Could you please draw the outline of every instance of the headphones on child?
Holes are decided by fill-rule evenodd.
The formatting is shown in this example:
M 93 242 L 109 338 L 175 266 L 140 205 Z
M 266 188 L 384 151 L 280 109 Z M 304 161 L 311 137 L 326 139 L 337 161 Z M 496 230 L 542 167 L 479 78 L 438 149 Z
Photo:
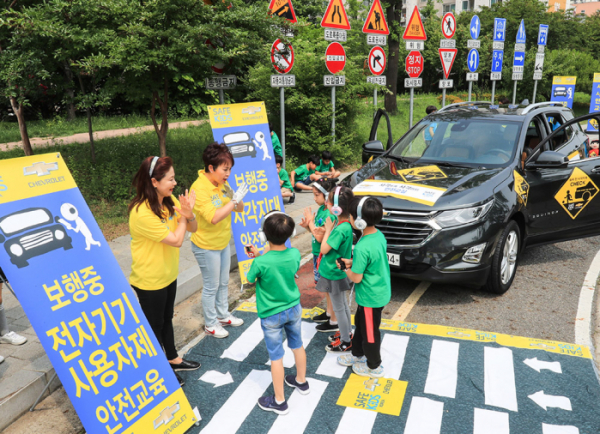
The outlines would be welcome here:
M 261 244 L 266 244 L 267 242 L 268 241 L 264 232 L 264 225 L 266 220 L 273 215 L 277 214 L 281 214 L 289 217 L 290 216 L 285 213 L 280 211 L 275 210 L 268 213 L 264 215 L 261 221 L 261 226 L 259 230 L 259 240 Z M 296 236 L 296 229 L 295 226 L 292 234 L 290 238 L 292 238 Z
M 342 208 L 339 205 L 339 194 L 342 188 L 341 186 L 337 186 L 335 190 L 333 207 L 331 209 L 331 213 L 335 215 L 336 216 L 340 216 L 343 212 Z
M 362 207 L 366 201 L 371 197 L 367 196 L 366 196 L 361 199 L 361 200 L 358 205 L 357 210 L 357 218 L 354 223 L 355 227 L 360 230 L 362 231 L 367 227 L 367 223 L 362 217 Z
M 314 182 L 313 185 L 316 188 L 320 191 L 321 191 L 324 196 L 326 201 L 328 200 L 329 192 L 326 191 L 318 182 Z

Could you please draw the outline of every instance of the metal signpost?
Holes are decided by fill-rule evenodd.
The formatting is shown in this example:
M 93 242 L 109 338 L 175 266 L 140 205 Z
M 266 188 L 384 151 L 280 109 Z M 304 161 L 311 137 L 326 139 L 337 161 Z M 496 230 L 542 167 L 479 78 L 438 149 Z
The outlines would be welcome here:
M 285 87 L 291 87 L 295 86 L 295 75 L 287 75 L 292 69 L 294 62 L 294 51 L 292 45 L 283 43 L 279 38 L 273 44 L 271 50 L 271 60 L 274 68 L 280 75 L 271 75 L 271 87 L 280 87 L 280 119 L 281 125 L 280 129 L 281 135 L 280 140 L 282 148 L 283 168 L 285 169 L 286 156 L 285 139 L 285 102 L 284 91 Z
M 389 35 L 389 30 L 383 9 L 379 0 L 374 0 L 372 4 L 362 29 L 363 33 L 367 34 L 367 45 L 374 45 L 369 54 L 368 60 L 369 68 L 373 76 L 367 77 L 367 83 L 372 83 L 378 85 L 386 85 L 386 77 L 382 75 L 386 66 L 386 56 L 385 52 L 381 46 L 387 45 L 387 35 Z M 376 85 L 373 91 L 374 111 L 374 115 L 377 111 L 377 89 Z
M 409 128 L 412 128 L 413 120 L 414 87 L 422 87 L 422 79 L 418 78 L 421 74 L 423 70 L 423 57 L 419 51 L 424 49 L 424 41 L 428 39 L 421 18 L 418 7 L 414 6 L 412 14 L 403 34 L 403 38 L 406 42 L 407 50 L 410 45 L 411 50 L 406 59 L 406 71 L 410 78 L 405 79 L 404 88 L 410 88 L 410 100 L 409 123 Z M 454 20 L 454 29 L 456 23 Z
M 476 71 L 479 65 L 479 53 L 477 49 L 473 48 L 468 53 L 467 63 L 470 73 L 467 73 L 467 78 L 465 79 L 469 82 L 468 99 L 469 103 L 472 99 L 471 97 L 472 91 L 472 85 L 473 81 L 478 81 L 478 74 Z
M 220 76 L 225 72 L 225 63 L 219 62 L 211 66 L 212 71 L 220 75 L 206 79 L 205 86 L 207 90 L 218 90 L 219 96 L 219 103 L 224 105 L 224 90 L 236 88 L 237 78 L 234 76 Z M 216 49 L 216 45 L 222 46 L 223 44 L 218 40 L 213 43 L 210 39 L 207 39 L 205 43 L 211 51 L 212 50 Z M 232 77 L 234 80 L 232 84 L 231 80 Z
M 492 90 L 491 101 L 494 105 L 495 97 L 495 82 L 501 80 L 502 72 L 502 68 L 504 53 L 503 53 L 506 34 L 506 19 L 499 18 L 495 18 L 494 22 L 493 51 L 492 66 L 490 79 L 492 82 Z
M 533 93 L 532 104 L 535 104 L 536 98 L 537 89 L 538 81 L 542 79 L 543 67 L 545 55 L 544 51 L 547 43 L 547 39 L 548 35 L 549 25 L 540 24 L 539 28 L 538 37 L 538 52 L 536 53 L 536 57 L 533 77 L 534 83 L 534 89 Z
M 448 77 L 456 56 L 457 50 L 455 47 L 455 40 L 451 39 L 454 35 L 456 30 L 456 20 L 453 13 L 450 12 L 445 14 L 441 22 L 442 32 L 445 38 L 440 40 L 440 44 L 439 53 L 443 71 L 444 79 L 439 81 L 439 88 L 442 89 L 442 102 L 441 106 L 444 107 L 446 99 L 446 89 L 453 88 L 453 80 L 449 80 Z
M 345 50 L 342 45 L 337 42 L 333 42 L 328 47 L 326 51 L 326 65 L 328 70 L 333 74 L 340 72 L 344 69 L 346 62 Z M 324 76 L 324 86 L 331 86 L 332 114 L 332 131 L 333 143 L 335 143 L 335 104 L 336 86 L 345 86 L 345 77 L 341 76 L 337 76 Z M 343 77 L 343 79 L 339 81 L 338 77 Z
M 516 105 L 516 96 L 518 80 L 519 81 L 523 79 L 525 52 L 526 35 L 525 28 L 524 20 L 522 20 L 520 24 L 517 32 L 516 41 L 513 60 L 513 68 L 512 79 L 514 82 L 512 105 Z

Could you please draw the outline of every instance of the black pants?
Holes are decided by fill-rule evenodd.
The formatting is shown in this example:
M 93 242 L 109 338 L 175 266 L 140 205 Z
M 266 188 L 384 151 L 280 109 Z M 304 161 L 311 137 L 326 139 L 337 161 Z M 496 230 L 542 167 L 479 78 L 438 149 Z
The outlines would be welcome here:
M 381 356 L 380 352 L 381 342 L 380 326 L 383 307 L 377 308 L 368 308 L 359 305 L 355 317 L 355 330 L 352 342 L 352 354 L 356 357 L 366 356 L 367 360 L 367 366 L 371 369 L 375 369 L 379 367 L 381 363 Z
M 173 323 L 174 307 L 177 285 L 177 279 L 165 288 L 157 290 L 146 290 L 140 289 L 132 285 L 132 288 L 136 291 L 142 309 L 159 343 L 163 349 L 168 360 L 172 360 L 177 358 L 178 354 L 175 347 Z

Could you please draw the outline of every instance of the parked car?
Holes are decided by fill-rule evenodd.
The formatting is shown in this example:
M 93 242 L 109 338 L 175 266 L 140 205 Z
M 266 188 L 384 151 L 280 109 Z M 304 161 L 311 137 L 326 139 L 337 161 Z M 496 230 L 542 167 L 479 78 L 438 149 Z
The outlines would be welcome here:
M 384 207 L 384 219 L 378 227 L 387 238 L 389 263 L 393 273 L 415 279 L 485 288 L 496 293 L 503 293 L 509 289 L 515 277 L 519 256 L 525 247 L 591 236 L 600 234 L 600 199 L 597 195 L 600 184 L 600 158 L 585 158 L 588 139 L 578 123 L 591 118 L 600 119 L 599 113 L 574 118 L 572 111 L 558 103 L 543 103 L 509 109 L 492 107 L 489 103 L 462 103 L 448 106 L 421 120 L 394 144 L 391 138 L 390 119 L 382 109 L 376 115 L 369 141 L 363 145 L 363 153 L 372 160 L 343 181 L 358 195 L 378 196 Z M 373 140 L 382 116 L 387 120 L 388 144 L 385 151 L 381 141 Z M 424 131 L 432 126 L 435 130 L 432 141 L 425 142 Z M 560 121 L 560 126 L 554 132 L 548 118 Z
M 234 133 L 226 134 L 223 138 L 224 143 L 228 146 L 234 158 L 239 158 L 247 156 L 250 156 L 251 158 L 255 158 L 257 153 L 255 145 L 251 138 L 249 134 L 245 132 L 238 132 Z

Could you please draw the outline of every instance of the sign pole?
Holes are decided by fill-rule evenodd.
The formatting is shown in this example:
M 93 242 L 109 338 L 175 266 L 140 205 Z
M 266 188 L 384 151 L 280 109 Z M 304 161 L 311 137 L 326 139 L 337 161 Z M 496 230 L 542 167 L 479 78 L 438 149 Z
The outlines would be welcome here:
M 412 128 L 413 124 L 413 109 L 414 93 L 414 89 L 412 86 L 410 89 L 410 100 L 409 119 L 409 128 Z
M 468 102 L 471 102 L 472 98 L 471 96 L 472 92 L 472 81 L 469 81 L 468 99 Z
M 534 89 L 533 93 L 532 104 L 535 104 L 536 99 L 537 85 L 538 81 L 536 80 L 534 80 Z
M 224 103 L 224 93 L 223 89 L 219 89 L 219 101 L 222 106 Z
M 442 95 L 442 109 L 445 105 L 446 97 L 446 90 L 444 87 Z
M 286 165 L 286 161 L 285 157 L 286 155 L 285 140 L 285 108 L 284 87 L 280 87 L 280 105 L 281 107 L 280 111 L 280 115 L 281 129 L 280 127 L 281 136 L 280 140 L 282 148 L 283 168 L 284 170 Z
M 516 99 L 517 85 L 518 81 L 516 79 L 514 82 L 513 97 L 512 104 L 515 105 L 516 103 Z
M 335 108 L 336 86 L 332 86 L 331 90 L 332 110 L 332 130 L 333 144 L 335 144 Z
M 491 101 L 493 105 L 495 101 L 495 84 L 496 80 L 492 81 L 492 86 L 491 97 Z
M 377 107 L 378 103 L 377 98 L 377 88 L 375 88 L 374 91 L 374 117 L 377 111 Z

